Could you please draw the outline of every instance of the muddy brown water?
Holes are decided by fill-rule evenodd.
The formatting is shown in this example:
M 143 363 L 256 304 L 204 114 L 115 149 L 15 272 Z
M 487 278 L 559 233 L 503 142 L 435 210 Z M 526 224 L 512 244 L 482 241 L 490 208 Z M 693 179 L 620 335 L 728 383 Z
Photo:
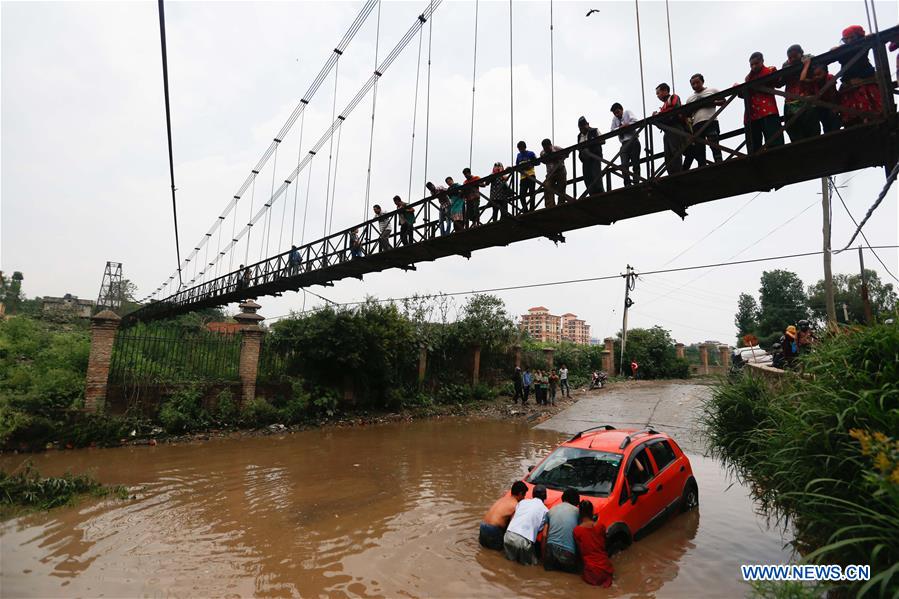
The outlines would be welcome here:
M 129 485 L 136 500 L 91 500 L 72 507 L 10 520 L 0 525 L 0 593 L 4 597 L 97 596 L 355 596 L 359 597 L 582 596 L 743 596 L 748 589 L 739 579 L 739 564 L 784 562 L 790 558 L 779 533 L 755 515 L 747 490 L 729 479 L 714 460 L 690 456 L 700 488 L 700 510 L 673 518 L 654 533 L 613 558 L 616 579 L 610 589 L 589 588 L 577 576 L 517 565 L 477 545 L 477 524 L 490 503 L 515 479 L 565 437 L 556 432 L 532 429 L 524 423 L 465 419 L 443 419 L 245 439 L 226 439 L 183 445 L 54 452 L 31 457 L 42 473 L 91 472 L 104 483 Z M 0 463 L 7 471 L 22 461 L 21 456 L 4 456 Z

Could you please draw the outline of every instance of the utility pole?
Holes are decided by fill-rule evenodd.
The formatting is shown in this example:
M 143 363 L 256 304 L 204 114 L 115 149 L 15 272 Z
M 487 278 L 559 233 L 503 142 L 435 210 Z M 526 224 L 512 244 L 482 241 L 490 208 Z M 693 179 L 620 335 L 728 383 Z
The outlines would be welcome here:
M 629 296 L 629 291 L 634 289 L 635 284 L 635 280 L 637 276 L 632 267 L 628 263 L 626 274 L 621 276 L 625 277 L 625 293 L 623 319 L 620 355 L 619 373 L 624 373 L 624 366 L 627 332 L 627 322 L 628 310 L 634 303 Z
M 834 294 L 831 263 L 831 218 L 832 214 L 831 207 L 831 181 L 830 177 L 822 177 L 822 184 L 823 233 L 823 258 L 825 293 L 825 303 L 828 325 L 831 330 L 835 330 L 837 320 L 834 299 Z
M 865 322 L 869 325 L 873 324 L 873 319 L 869 296 L 868 293 L 867 280 L 864 266 L 863 255 L 863 251 L 861 246 L 858 247 L 861 276 L 861 294 L 864 310 Z

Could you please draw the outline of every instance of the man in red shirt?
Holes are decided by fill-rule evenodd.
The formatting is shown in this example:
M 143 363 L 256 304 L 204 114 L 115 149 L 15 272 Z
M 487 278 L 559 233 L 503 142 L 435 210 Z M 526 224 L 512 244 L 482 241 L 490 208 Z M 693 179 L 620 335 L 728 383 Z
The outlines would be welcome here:
M 686 146 L 687 137 L 674 131 L 665 131 L 663 135 L 664 152 L 669 175 L 681 172 L 683 168 L 683 153 Z M 657 86 L 656 91 L 657 98 L 664 103 L 657 112 L 653 115 L 663 114 L 681 107 L 681 101 L 678 95 L 672 94 L 668 83 L 662 83 Z M 664 120 L 661 124 L 671 129 L 687 132 L 686 115 L 680 115 Z
M 637 379 L 637 374 L 639 366 L 635 359 L 631 363 L 631 365 L 632 375 L 635 380 Z
M 465 200 L 466 226 L 474 227 L 480 225 L 479 219 L 480 213 L 479 207 L 480 201 L 480 192 L 479 188 L 482 184 L 478 184 L 463 189 L 463 196 Z M 481 179 L 480 177 L 472 175 L 470 168 L 465 168 L 462 172 L 465 177 L 464 184 L 473 184 Z
M 593 505 L 587 500 L 582 500 L 579 506 L 579 513 L 580 523 L 573 531 L 574 540 L 584 565 L 582 575 L 582 579 L 589 584 L 604 587 L 610 587 L 613 579 L 614 569 L 605 548 L 606 527 L 595 520 Z
M 778 136 L 776 140 L 773 139 L 780 129 L 780 116 L 774 95 L 769 93 L 754 91 L 749 91 L 746 100 L 746 112 L 744 121 L 746 125 L 747 144 L 750 154 L 759 151 L 762 147 L 762 138 L 768 148 L 784 144 L 783 135 Z M 749 58 L 750 71 L 745 79 L 747 83 L 767 76 L 777 71 L 775 67 L 765 65 L 763 56 L 761 52 L 754 52 Z
M 784 110 L 784 120 L 791 142 L 819 135 L 820 131 L 818 118 L 813 106 L 809 106 L 795 120 L 793 116 L 805 107 L 806 103 L 800 97 L 805 96 L 813 96 L 817 91 L 816 86 L 810 82 L 801 78 L 801 69 L 799 73 L 785 79 L 785 92 L 790 95 L 785 99 Z M 783 63 L 782 69 L 798 66 L 804 62 L 806 57 L 802 48 L 799 44 L 793 44 L 787 50 L 787 61 Z

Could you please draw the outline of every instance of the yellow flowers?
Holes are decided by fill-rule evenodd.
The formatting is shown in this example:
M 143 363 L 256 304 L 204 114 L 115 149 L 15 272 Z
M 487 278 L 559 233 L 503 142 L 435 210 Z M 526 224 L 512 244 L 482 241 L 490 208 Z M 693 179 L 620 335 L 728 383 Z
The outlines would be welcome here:
M 862 429 L 850 429 L 849 436 L 858 441 L 862 455 L 871 457 L 873 464 L 880 476 L 892 484 L 899 485 L 899 441 L 894 441 L 887 435 L 880 431 L 876 431 L 872 433 Z

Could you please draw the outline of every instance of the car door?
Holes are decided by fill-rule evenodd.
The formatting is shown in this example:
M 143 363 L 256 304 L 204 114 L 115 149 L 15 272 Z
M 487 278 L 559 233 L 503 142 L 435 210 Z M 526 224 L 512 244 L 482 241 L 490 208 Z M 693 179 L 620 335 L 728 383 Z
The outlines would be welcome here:
M 652 482 L 651 494 L 655 496 L 655 500 L 658 504 L 661 511 L 674 509 L 682 493 L 684 484 L 683 477 L 676 455 L 668 442 L 664 439 L 658 439 L 647 444 L 649 452 L 655 463 L 657 475 Z M 660 512 L 659 516 L 667 515 Z
M 625 465 L 624 481 L 619 498 L 619 502 L 624 514 L 624 519 L 636 541 L 641 537 L 640 531 L 646 527 L 658 511 L 656 503 L 652 498 L 652 488 L 651 484 L 655 475 L 654 466 L 644 445 L 632 451 Z M 646 494 L 635 498 L 632 492 L 632 487 L 636 484 L 644 484 L 648 490 Z

